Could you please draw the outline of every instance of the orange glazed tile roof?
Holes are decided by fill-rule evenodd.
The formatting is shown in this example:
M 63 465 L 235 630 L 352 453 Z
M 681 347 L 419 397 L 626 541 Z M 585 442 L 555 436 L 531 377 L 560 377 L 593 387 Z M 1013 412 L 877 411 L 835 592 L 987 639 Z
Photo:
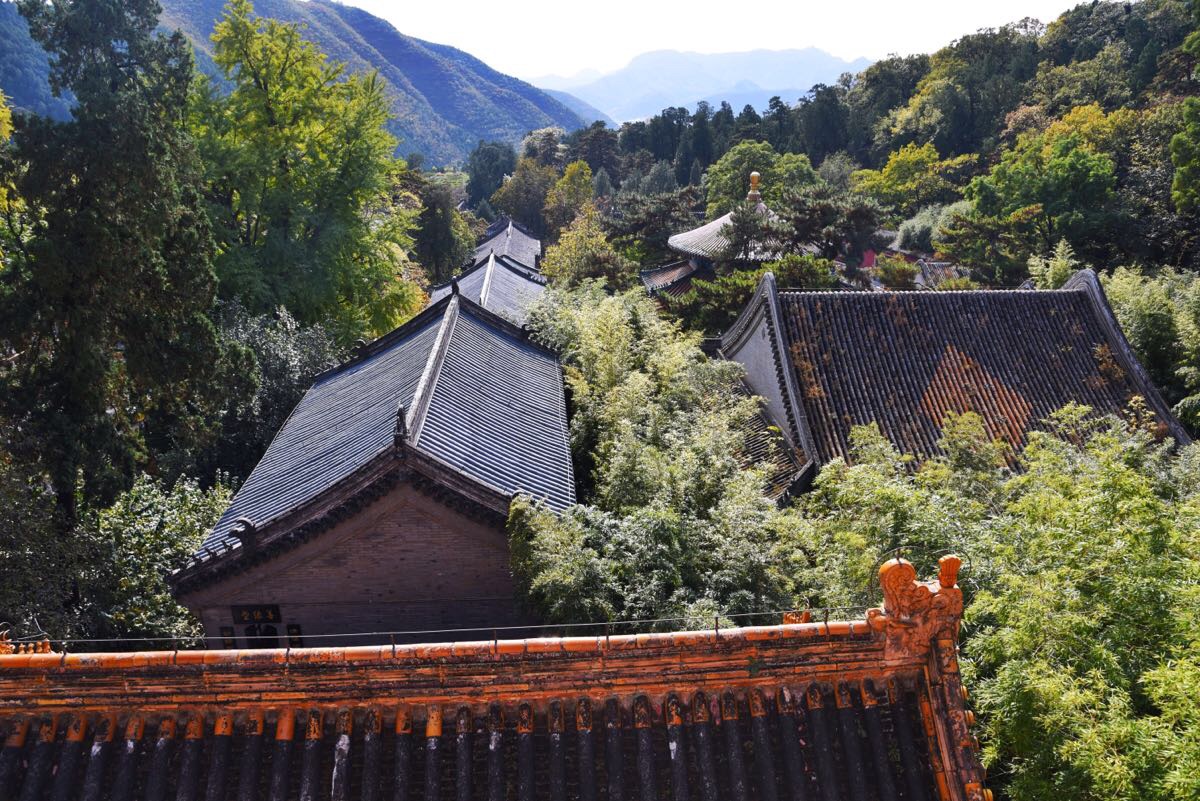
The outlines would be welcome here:
M 763 799 L 922 801 L 987 801 L 957 663 L 956 640 L 963 599 L 955 583 L 959 560 L 945 556 L 938 579 L 920 584 L 908 562 L 891 559 L 879 571 L 886 603 L 858 620 L 653 634 L 316 649 L 69 654 L 25 647 L 0 658 L 0 723 L 7 735 L 0 757 L 0 796 L 32 801 L 159 799 L 427 799 L 581 799 L 585 801 Z

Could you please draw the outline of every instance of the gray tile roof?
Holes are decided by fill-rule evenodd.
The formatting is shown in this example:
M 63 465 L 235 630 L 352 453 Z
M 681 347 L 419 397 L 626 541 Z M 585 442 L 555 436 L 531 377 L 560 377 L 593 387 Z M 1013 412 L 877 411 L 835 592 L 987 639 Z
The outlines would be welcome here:
M 673 262 L 659 267 L 641 271 L 639 276 L 648 294 L 659 297 L 668 296 L 675 298 L 681 297 L 691 291 L 696 280 L 713 281 L 716 275 L 714 266 L 698 259 Z
M 695 262 L 688 260 L 679 260 L 657 267 L 640 271 L 639 276 L 644 286 L 648 292 L 653 293 L 670 287 L 690 277 L 698 268 Z
M 725 261 L 730 244 L 725 234 L 725 228 L 730 222 L 734 212 L 730 212 L 697 228 L 671 236 L 668 240 L 668 246 L 675 251 L 690 256 L 699 257 L 715 261 Z M 769 261 L 777 257 L 777 254 L 760 249 L 753 249 L 748 260 L 758 262 Z M 759 203 L 757 209 L 761 214 L 774 215 L 764 204 Z
M 1113 316 L 1094 273 L 1082 270 L 1060 290 L 1014 290 L 878 292 L 806 292 L 777 290 L 769 272 L 739 322 L 723 336 L 722 351 L 731 354 L 766 308 L 774 364 L 756 358 L 750 347 L 733 356 L 747 366 L 747 380 L 757 394 L 783 396 L 797 421 L 798 441 L 819 465 L 838 457 L 850 458 L 851 427 L 874 422 L 901 451 L 924 457 L 937 453 L 943 421 L 948 413 L 976 412 L 990 435 L 1020 449 L 1048 415 L 1068 403 L 1083 404 L 1102 414 L 1122 414 L 1133 397 L 1143 396 L 1158 419 L 1160 433 L 1186 443 L 1189 439 L 1139 364 Z
M 518 492 L 545 500 L 551 507 L 561 509 L 574 502 L 571 460 L 567 440 L 567 423 L 561 370 L 556 358 L 513 335 L 500 333 L 478 317 L 463 313 L 454 324 L 423 421 L 410 431 L 415 446 L 445 461 L 465 474 L 508 493 Z
M 542 252 L 542 242 L 509 219 L 502 218 L 488 228 L 484 238 L 476 248 L 473 255 L 472 264 L 478 264 L 486 259 L 492 253 L 498 256 L 504 256 L 529 269 L 536 269 Z
M 459 295 L 451 294 L 399 329 L 369 345 L 362 356 L 317 378 L 289 417 L 200 550 L 221 550 L 236 545 L 232 530 L 238 518 L 249 518 L 259 528 L 314 500 L 394 446 L 398 411 L 405 411 L 406 447 L 451 467 L 469 479 L 505 494 L 523 493 L 543 500 L 558 510 L 574 502 L 574 484 L 566 427 L 565 399 L 560 366 L 554 355 L 528 341 L 521 331 Z
M 490 254 L 485 260 L 456 277 L 459 294 L 518 325 L 523 325 L 527 319 L 529 306 L 541 296 L 545 289 L 545 279 L 537 272 L 523 267 L 507 258 Z M 441 300 L 453 292 L 453 281 L 430 289 L 431 304 Z

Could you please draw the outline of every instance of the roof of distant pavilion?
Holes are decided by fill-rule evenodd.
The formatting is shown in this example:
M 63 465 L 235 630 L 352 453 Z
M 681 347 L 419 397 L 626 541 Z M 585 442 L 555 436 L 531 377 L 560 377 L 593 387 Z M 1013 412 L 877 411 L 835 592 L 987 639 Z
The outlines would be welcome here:
M 518 223 L 506 217 L 501 217 L 491 224 L 473 253 L 471 265 L 476 265 L 484 261 L 492 254 L 507 258 L 530 270 L 536 270 L 542 251 L 542 242 Z
M 546 280 L 541 274 L 505 257 L 490 253 L 484 260 L 460 274 L 451 281 L 431 288 L 430 293 L 431 304 L 436 303 L 455 291 L 455 285 L 462 296 L 518 325 L 523 325 L 526 321 L 530 305 L 540 297 L 545 290 Z

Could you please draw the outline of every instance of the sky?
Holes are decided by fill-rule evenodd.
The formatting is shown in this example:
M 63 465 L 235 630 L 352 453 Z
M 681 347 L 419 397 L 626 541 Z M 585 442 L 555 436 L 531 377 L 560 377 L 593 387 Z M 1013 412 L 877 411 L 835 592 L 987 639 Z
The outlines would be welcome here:
M 559 0 L 510 0 L 500 3 L 472 0 L 342 0 L 389 20 L 402 33 L 465 50 L 498 70 L 526 79 L 549 75 L 570 76 L 587 69 L 609 72 L 618 69 L 639 53 L 667 49 L 712 53 L 815 46 L 847 60 L 863 56 L 874 60 L 892 53 L 932 52 L 961 35 L 1031 16 L 1047 22 L 1078 3 L 1065 0 L 833 0 L 740 0 L 668 2 L 661 0 L 608 0 L 584 3 Z

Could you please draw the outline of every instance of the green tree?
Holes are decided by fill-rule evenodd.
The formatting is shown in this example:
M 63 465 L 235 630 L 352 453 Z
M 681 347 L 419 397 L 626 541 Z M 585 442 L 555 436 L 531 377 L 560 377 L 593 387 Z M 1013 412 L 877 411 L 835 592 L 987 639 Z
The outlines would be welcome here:
M 78 518 L 77 502 L 108 503 L 158 451 L 199 443 L 209 435 L 212 412 L 224 399 L 218 373 L 223 360 L 214 328 L 206 315 L 215 297 L 211 233 L 202 204 L 200 167 L 184 121 L 194 65 L 183 35 L 156 34 L 158 7 L 152 0 L 139 0 L 113 5 L 79 2 L 42 3 L 30 0 L 19 5 L 36 40 L 51 53 L 53 90 L 75 96 L 74 117 L 60 122 L 28 114 L 18 118 L 0 185 L 10 184 L 31 211 L 28 230 L 0 273 L 0 339 L 8 356 L 0 369 L 0 406 L 21 435 L 17 455 L 37 462 L 48 475 L 56 495 L 62 525 L 69 526 Z
M 475 236 L 463 214 L 458 211 L 454 190 L 447 184 L 416 178 L 416 193 L 422 208 L 417 219 L 414 253 L 419 264 L 423 267 L 433 283 L 442 283 L 456 273 L 472 255 L 475 243 Z
M 711 280 L 695 279 L 688 291 L 676 297 L 667 295 L 662 296 L 669 311 L 679 319 L 685 329 L 715 336 L 727 330 L 750 301 L 764 274 L 771 271 L 779 287 L 812 290 L 833 289 L 839 284 L 831 261 L 810 255 L 790 254 L 755 268 L 745 268 L 720 273 Z
M 707 198 L 706 212 L 711 220 L 733 209 L 736 204 L 744 200 L 750 187 L 750 173 L 760 172 L 763 200 L 769 207 L 777 204 L 786 190 L 816 183 L 818 178 L 807 157 L 802 154 L 779 154 L 766 142 L 743 142 L 734 146 L 709 168 L 705 183 Z
M 0 449 L 0 569 L 7 578 L 0 586 L 0 616 L 20 634 L 34 634 L 44 631 L 55 637 L 109 638 L 114 637 L 194 637 L 200 633 L 199 621 L 174 601 L 164 577 L 187 562 L 228 505 L 233 493 L 222 480 L 206 491 L 191 479 L 182 479 L 168 490 L 151 477 L 139 476 L 129 491 L 119 494 L 112 505 L 99 510 L 84 510 L 79 522 L 64 531 L 53 496 L 36 466 L 22 464 Z M 87 650 L 107 650 L 102 646 L 89 646 Z M 4 430 L 6 440 L 14 432 Z M 172 647 L 168 641 L 158 647 Z
M 975 276 L 986 283 L 1003 287 L 1016 287 L 1026 276 L 1026 267 L 1030 253 L 1029 243 L 1034 237 L 1034 224 L 1042 210 L 1040 206 L 1023 207 L 1007 215 L 986 215 L 979 212 L 970 200 L 952 204 L 943 209 L 932 235 L 934 250 L 954 262 L 970 269 Z
M 655 195 L 675 192 L 679 187 L 673 170 L 668 162 L 660 161 L 655 163 L 640 183 L 638 190 L 645 194 Z
M 199 620 L 177 603 L 166 582 L 166 576 L 183 566 L 198 548 L 232 500 L 232 490 L 219 480 L 211 490 L 203 490 L 196 481 L 184 478 L 168 489 L 150 477 L 142 476 L 112 505 L 93 514 L 84 524 L 101 551 L 102 561 L 94 566 L 87 598 L 92 607 L 92 633 L 101 636 L 156 638 L 198 638 L 204 632 Z M 165 641 L 159 647 L 179 646 L 179 641 Z
M 466 167 L 468 175 L 467 189 L 468 201 L 474 208 L 482 201 L 489 199 L 503 183 L 505 176 L 510 175 L 515 169 L 517 160 L 515 150 L 510 144 L 503 142 L 480 142 L 469 154 Z
M 526 135 L 521 146 L 521 159 L 530 159 L 544 167 L 549 167 L 556 170 L 562 167 L 566 148 L 562 141 L 564 133 L 563 129 L 555 127 L 548 127 L 535 130 Z
M 17 218 L 20 212 L 20 207 L 11 191 L 11 177 L 6 174 L 0 182 L 0 265 L 3 265 L 5 240 L 18 237 L 17 232 L 19 225 Z M 0 90 L 0 154 L 6 149 L 12 130 L 12 122 L 11 111 L 7 104 L 7 99 Z
M 221 415 L 219 437 L 199 454 L 189 454 L 171 473 L 176 474 L 189 473 L 199 476 L 210 476 L 220 472 L 228 473 L 236 480 L 244 480 L 249 475 L 284 422 L 318 374 L 338 363 L 343 354 L 330 330 L 318 324 L 307 326 L 301 324 L 282 306 L 272 314 L 252 315 L 241 305 L 231 301 L 223 304 L 218 315 L 221 335 L 231 351 L 240 354 L 245 365 L 237 372 L 240 385 L 235 393 L 240 402 L 228 404 Z
M 560 231 L 574 220 L 584 206 L 593 200 L 594 194 L 592 171 L 585 161 L 577 161 L 567 165 L 562 176 L 547 191 L 544 204 L 543 215 L 547 225 L 547 233 L 551 239 L 556 239 Z
M 897 231 L 896 245 L 901 249 L 921 253 L 932 253 L 934 249 L 933 241 L 936 233 L 940 238 L 939 222 L 943 215 L 944 206 L 936 205 L 931 205 L 921 209 L 912 217 L 902 222 Z
M 1018 106 L 1027 94 L 1027 83 L 1036 73 L 1040 27 L 1034 20 L 1025 21 L 964 36 L 931 56 L 928 72 L 922 77 L 915 93 L 905 104 L 892 110 L 887 119 L 880 124 L 879 133 L 891 150 L 908 143 L 931 143 L 939 153 L 955 156 L 989 149 L 1007 114 Z
M 224 18 L 216 25 L 212 36 L 214 61 L 232 89 L 225 95 L 215 83 L 205 85 L 194 101 L 193 126 L 207 167 L 210 214 L 218 241 L 217 269 L 224 298 L 238 298 L 254 311 L 265 312 L 283 303 L 305 323 L 334 319 L 344 339 L 387 331 L 421 306 L 420 290 L 405 278 L 416 212 L 399 203 L 395 191 L 405 168 L 393 155 L 397 142 L 385 129 L 390 107 L 383 84 L 376 74 L 347 76 L 344 64 L 331 62 L 310 42 L 303 39 L 299 26 L 255 17 L 249 0 L 229 0 Z
M 816 84 L 800 101 L 795 111 L 799 141 L 803 143 L 802 151 L 815 162 L 823 162 L 828 155 L 845 149 L 848 144 L 849 110 L 845 102 L 845 90 L 843 86 Z
M 1049 257 L 1033 256 L 1028 260 L 1028 272 L 1037 287 L 1043 289 L 1059 289 L 1079 270 L 1080 265 L 1069 243 L 1064 239 L 1057 244 Z
M 860 169 L 860 165 L 845 151 L 839 151 L 831 154 L 822 161 L 818 170 L 818 174 L 821 180 L 834 189 L 840 191 L 847 191 L 851 189 L 852 175 Z
M 876 62 L 863 71 L 854 76 L 846 96 L 848 111 L 848 151 L 855 160 L 865 166 L 877 166 L 888 152 L 888 138 L 881 129 L 887 124 L 889 112 L 907 103 L 916 91 L 918 84 L 929 70 L 930 59 L 928 55 L 921 54 L 906 57 L 892 56 Z
M 82 594 L 79 578 L 96 559 L 90 542 L 76 536 L 64 536 L 64 530 L 70 531 L 70 524 L 63 525 L 53 490 L 47 485 L 42 468 L 34 462 L 15 458 L 6 445 L 17 440 L 18 430 L 0 419 L 0 570 L 7 579 L 0 583 L 0 617 L 17 631 L 31 633 L 41 630 L 65 635 L 86 631 L 86 614 L 81 610 Z
M 539 267 L 542 273 L 557 286 L 570 287 L 590 278 L 604 278 L 611 287 L 622 288 L 627 287 L 635 274 L 633 265 L 613 248 L 606 236 L 600 215 L 594 204 L 588 202 L 583 205 L 575 219 L 563 232 L 558 242 L 547 249 Z
M 568 162 L 585 161 L 594 175 L 604 171 L 611 175 L 618 173 L 620 166 L 620 154 L 618 132 L 608 128 L 603 121 L 596 121 L 591 126 L 578 130 L 567 138 L 567 157 Z
M 1192 97 L 1184 102 L 1184 128 L 1172 138 L 1170 146 L 1171 160 L 1175 167 L 1175 172 L 1172 183 L 1172 197 L 1178 210 L 1182 212 L 1195 211 L 1200 208 L 1200 99 Z
M 1170 142 L 1171 157 L 1176 169 L 1172 185 L 1172 196 L 1179 211 L 1191 211 L 1200 208 L 1200 98 L 1190 97 L 1184 103 L 1184 127 Z M 1190 6 L 1196 28 L 1189 34 L 1181 49 L 1195 60 L 1200 60 L 1200 3 L 1191 0 Z
M 1 91 L 0 94 L 0 142 L 6 142 L 12 134 L 12 120 L 11 111 L 8 105 L 7 99 Z
M 1097 417 L 1082 407 L 1069 407 L 1052 416 L 1019 455 L 1019 471 L 1009 469 L 1013 456 L 1003 444 L 989 441 L 981 420 L 972 414 L 946 420 L 940 454 L 913 470 L 913 456 L 899 453 L 872 426 L 855 432 L 852 463 L 833 462 L 821 471 L 813 492 L 801 499 L 785 546 L 793 549 L 798 592 L 808 592 L 813 605 L 874 603 L 876 558 L 900 545 L 921 574 L 931 570 L 937 555 L 951 549 L 971 565 L 962 648 L 992 786 L 1014 801 L 1057 798 L 1085 801 L 1102 798 L 1179 800 L 1192 797 L 1200 758 L 1192 725 L 1200 711 L 1195 694 L 1198 645 L 1191 621 L 1196 611 L 1197 448 L 1193 446 L 1174 456 L 1149 434 L 1146 420 L 1136 408 L 1128 421 Z
M 879 256 L 874 267 L 881 284 L 888 289 L 893 290 L 906 291 L 916 289 L 917 266 L 898 256 L 885 254 Z
M 1048 116 L 1055 117 L 1074 107 L 1094 103 L 1110 111 L 1126 105 L 1132 97 L 1130 82 L 1132 75 L 1127 66 L 1130 50 L 1124 43 L 1112 42 L 1104 47 L 1094 58 L 1067 65 L 1056 66 L 1047 61 L 1040 65 L 1034 84 L 1034 97 Z
M 850 269 L 858 268 L 866 251 L 881 246 L 876 240 L 883 214 L 878 204 L 861 194 L 840 192 L 826 185 L 818 185 L 787 191 L 778 207 L 778 230 L 781 252 L 799 254 L 816 247 L 822 257 L 829 259 L 843 258 Z
M 1115 182 L 1114 162 L 1109 155 L 1097 152 L 1085 143 L 1080 133 L 1073 133 L 1062 137 L 1039 135 L 1021 137 L 1016 147 L 1004 152 L 999 163 L 986 175 L 974 179 L 964 192 L 980 214 L 990 217 L 1006 217 L 1025 210 L 1029 212 L 1031 238 L 1023 243 L 1027 254 L 1048 253 L 1063 237 L 1074 245 L 1086 245 L 1090 237 L 1100 234 L 1108 220 Z
M 628 258 L 645 267 L 658 266 L 672 256 L 667 244 L 669 237 L 694 225 L 696 221 L 692 211 L 701 200 L 697 187 L 686 187 L 671 193 L 661 194 L 643 194 L 639 192 L 622 190 L 617 197 L 611 213 L 604 218 L 606 229 L 614 246 Z
M 1176 415 L 1193 431 L 1200 430 L 1200 280 L 1195 272 L 1165 269 L 1150 277 L 1135 268 L 1120 267 L 1104 280 L 1107 295 L 1122 328 L 1139 358 L 1166 399 L 1173 404 Z
M 1113 247 L 1123 261 L 1167 265 L 1194 269 L 1200 262 L 1200 204 L 1178 207 L 1172 195 L 1176 166 L 1172 160 L 1171 141 L 1185 126 L 1185 103 L 1164 103 L 1138 114 L 1134 131 L 1125 146 L 1117 187 L 1118 202 L 1126 220 Z M 1200 112 L 1194 118 L 1200 126 Z
M 598 199 L 611 199 L 616 195 L 616 191 L 608 172 L 602 169 L 593 176 L 593 195 Z
M 538 237 L 547 234 L 547 225 L 543 215 L 543 211 L 547 195 L 557 178 L 554 168 L 538 164 L 537 160 L 522 157 L 513 173 L 492 196 L 491 205 L 497 210 L 522 224 Z
M 720 234 L 725 241 L 723 249 L 716 259 L 723 269 L 733 269 L 744 268 L 768 255 L 777 255 L 780 250 L 780 242 L 786 230 L 774 215 L 765 212 L 759 204 L 746 200 L 735 205 L 727 221 L 722 227 Z
M 894 209 L 901 218 L 912 216 L 919 209 L 930 204 L 954 202 L 959 196 L 958 184 L 975 159 L 970 155 L 942 160 L 931 142 L 920 146 L 907 144 L 889 156 L 886 164 L 879 170 L 861 170 L 851 175 L 851 186 L 857 191 L 869 195 L 885 206 Z
M 792 109 L 778 96 L 774 96 L 769 99 L 767 110 L 763 117 L 762 128 L 766 141 L 778 152 L 790 152 L 793 148 L 796 124 L 795 117 Z
M 512 506 L 509 523 L 514 569 L 527 603 L 548 620 L 571 622 L 676 617 L 709 624 L 715 615 L 786 607 L 791 599 L 788 575 L 778 569 L 772 553 L 778 509 L 763 493 L 763 475 L 739 457 L 746 425 L 759 406 L 740 392 L 740 368 L 732 362 L 707 359 L 699 349 L 699 336 L 686 334 L 660 317 L 652 301 L 639 291 L 613 296 L 594 284 L 570 293 L 550 291 L 530 320 L 539 337 L 563 354 L 574 405 L 570 432 L 584 504 L 559 515 L 519 500 Z M 678 628 L 677 621 L 661 623 L 661 628 Z

